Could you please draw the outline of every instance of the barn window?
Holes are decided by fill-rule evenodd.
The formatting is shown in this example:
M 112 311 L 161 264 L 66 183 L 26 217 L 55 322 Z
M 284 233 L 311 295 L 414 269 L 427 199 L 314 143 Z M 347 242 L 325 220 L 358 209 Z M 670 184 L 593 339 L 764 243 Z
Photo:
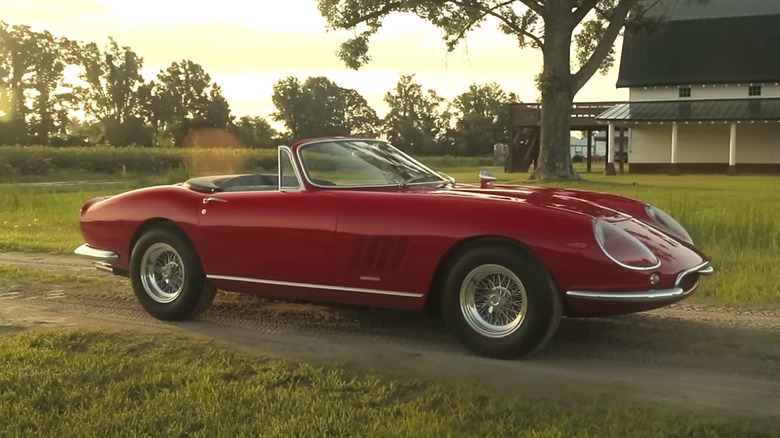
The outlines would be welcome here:
M 692 87 L 689 86 L 685 87 L 679 87 L 678 92 L 679 97 L 684 98 L 691 97 L 691 88 Z
M 762 89 L 761 85 L 750 85 L 748 89 L 748 95 L 751 96 L 761 96 L 761 93 Z

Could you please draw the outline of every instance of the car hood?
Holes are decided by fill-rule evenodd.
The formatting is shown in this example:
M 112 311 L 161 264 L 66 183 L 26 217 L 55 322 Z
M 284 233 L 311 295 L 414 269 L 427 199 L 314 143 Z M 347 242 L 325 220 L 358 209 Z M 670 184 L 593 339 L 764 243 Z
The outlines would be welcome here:
M 486 200 L 520 202 L 530 205 L 581 214 L 610 221 L 619 221 L 628 219 L 632 216 L 600 204 L 596 193 L 592 192 L 546 187 L 498 185 L 484 189 L 474 185 L 457 184 L 453 186 L 437 188 L 429 191 L 434 194 L 482 199 Z

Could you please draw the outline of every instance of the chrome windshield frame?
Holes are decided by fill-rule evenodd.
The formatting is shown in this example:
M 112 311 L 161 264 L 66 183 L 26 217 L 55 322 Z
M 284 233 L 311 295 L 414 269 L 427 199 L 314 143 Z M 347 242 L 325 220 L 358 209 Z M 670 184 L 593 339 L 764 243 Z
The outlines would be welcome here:
M 423 170 L 427 172 L 432 176 L 438 177 L 440 181 L 431 181 L 410 183 L 402 186 L 406 187 L 437 184 L 451 184 L 450 180 L 444 178 L 440 174 L 394 146 L 390 143 L 384 140 L 365 138 L 329 138 L 315 140 L 303 143 L 296 147 L 295 155 L 300 166 L 305 181 L 312 186 L 321 189 L 331 190 L 350 189 L 361 189 L 402 188 L 401 184 L 397 183 L 360 185 L 321 185 L 314 183 L 311 179 L 301 154 L 301 150 L 312 145 L 324 143 L 341 142 L 362 142 L 383 143 L 392 147 L 400 155 L 406 159 L 415 163 Z

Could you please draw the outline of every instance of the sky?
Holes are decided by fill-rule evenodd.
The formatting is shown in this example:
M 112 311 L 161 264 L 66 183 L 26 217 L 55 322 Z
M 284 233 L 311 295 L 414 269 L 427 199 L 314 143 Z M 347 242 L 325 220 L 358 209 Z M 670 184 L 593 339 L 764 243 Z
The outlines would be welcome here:
M 353 34 L 348 31 L 328 31 L 324 20 L 319 13 L 316 0 L 66 0 L 0 0 L 0 19 L 11 24 L 22 24 L 80 41 L 104 44 L 112 36 L 120 45 L 129 46 L 144 59 L 144 75 L 150 78 L 173 62 L 188 59 L 200 64 L 221 87 L 235 115 L 267 116 L 275 110 L 271 98 L 273 83 L 287 76 L 326 76 L 342 87 L 357 89 L 381 117 L 387 110 L 383 95 L 395 86 L 401 74 L 415 74 L 415 81 L 449 99 L 467 90 L 470 84 L 496 82 L 507 92 L 516 92 L 522 101 L 532 102 L 539 98 L 533 80 L 541 67 L 541 53 L 537 50 L 519 48 L 515 39 L 501 33 L 493 23 L 487 23 L 452 52 L 447 52 L 442 40 L 443 32 L 413 15 L 395 15 L 388 17 L 381 31 L 371 39 L 370 52 L 373 61 L 358 71 L 347 69 L 335 54 L 341 43 Z M 606 75 L 596 74 L 576 97 L 575 101 L 627 100 L 628 90 L 615 88 L 618 68 L 614 68 Z

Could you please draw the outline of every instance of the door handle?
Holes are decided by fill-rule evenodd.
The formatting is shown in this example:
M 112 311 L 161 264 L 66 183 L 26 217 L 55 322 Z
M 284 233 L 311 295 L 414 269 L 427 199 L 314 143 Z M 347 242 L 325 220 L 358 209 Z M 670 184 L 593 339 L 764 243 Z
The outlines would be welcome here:
M 203 204 L 208 204 L 213 202 L 226 203 L 227 201 L 223 199 L 216 197 L 207 197 L 203 199 Z

